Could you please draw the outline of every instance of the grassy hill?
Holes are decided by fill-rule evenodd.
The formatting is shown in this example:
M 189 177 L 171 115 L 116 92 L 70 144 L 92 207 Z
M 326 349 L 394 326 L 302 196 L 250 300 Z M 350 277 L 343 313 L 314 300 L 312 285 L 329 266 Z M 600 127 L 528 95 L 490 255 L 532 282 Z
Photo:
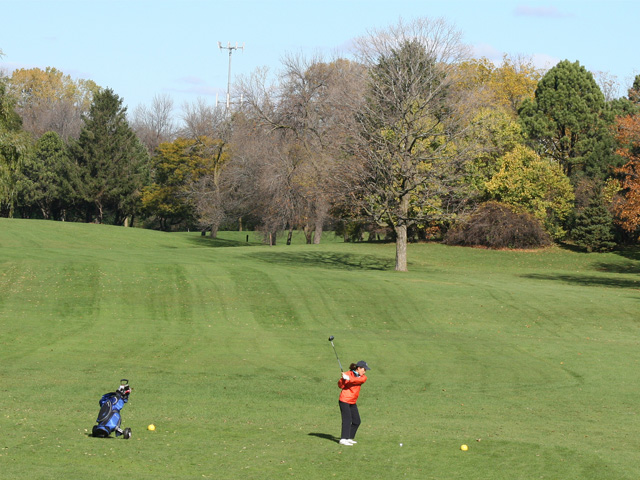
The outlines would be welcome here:
M 171 234 L 109 226 L 0 219 L 0 469 L 2 478 L 155 478 L 278 479 L 282 478 L 551 479 L 636 479 L 640 455 L 638 407 L 640 352 L 640 254 L 636 251 L 606 254 L 586 254 L 555 248 L 534 252 L 491 251 L 430 244 L 409 245 L 409 273 L 394 272 L 394 245 L 331 242 L 306 246 L 299 236 L 293 245 L 264 246 L 253 232 L 221 232 L 218 240 L 192 233 Z M 363 359 L 373 368 L 358 401 L 363 422 L 356 447 L 339 447 L 338 365 L 327 336 L 335 335 L 335 345 L 343 365 Z M 121 378 L 128 378 L 134 390 L 123 412 L 123 426 L 133 429 L 132 440 L 90 438 L 102 394 L 116 388 Z M 155 433 L 145 430 L 150 422 L 157 426 Z

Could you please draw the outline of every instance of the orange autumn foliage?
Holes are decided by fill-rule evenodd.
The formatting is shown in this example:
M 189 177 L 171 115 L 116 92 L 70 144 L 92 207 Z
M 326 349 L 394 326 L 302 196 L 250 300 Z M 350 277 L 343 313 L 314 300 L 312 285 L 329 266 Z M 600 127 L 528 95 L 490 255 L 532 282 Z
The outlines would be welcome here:
M 628 160 L 626 164 L 615 171 L 622 176 L 621 186 L 623 194 L 615 204 L 615 212 L 618 222 L 623 229 L 629 232 L 635 232 L 640 226 L 640 115 L 631 115 L 618 118 L 616 139 L 620 147 L 616 153 Z

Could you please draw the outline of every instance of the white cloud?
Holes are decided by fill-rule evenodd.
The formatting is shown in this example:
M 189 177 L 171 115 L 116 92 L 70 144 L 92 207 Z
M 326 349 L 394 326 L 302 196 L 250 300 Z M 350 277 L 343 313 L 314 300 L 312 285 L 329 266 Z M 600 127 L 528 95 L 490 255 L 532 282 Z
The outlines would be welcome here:
M 199 77 L 193 76 L 187 76 L 183 77 L 177 79 L 181 83 L 185 83 L 191 85 L 204 85 L 206 84 L 205 80 Z
M 486 58 L 495 63 L 500 63 L 505 53 L 488 44 L 478 44 L 472 46 L 473 53 L 474 57 L 479 58 Z

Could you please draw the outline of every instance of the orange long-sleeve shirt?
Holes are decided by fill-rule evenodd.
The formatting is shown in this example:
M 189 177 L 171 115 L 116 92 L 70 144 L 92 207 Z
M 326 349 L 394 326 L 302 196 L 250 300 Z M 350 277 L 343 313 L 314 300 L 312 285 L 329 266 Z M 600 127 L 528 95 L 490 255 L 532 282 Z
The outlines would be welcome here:
M 356 404 L 360 391 L 361 385 L 365 383 L 367 379 L 366 375 L 356 376 L 353 371 L 348 371 L 347 374 L 351 379 L 346 380 L 341 377 L 337 384 L 342 390 L 339 399 L 342 402 L 352 404 Z

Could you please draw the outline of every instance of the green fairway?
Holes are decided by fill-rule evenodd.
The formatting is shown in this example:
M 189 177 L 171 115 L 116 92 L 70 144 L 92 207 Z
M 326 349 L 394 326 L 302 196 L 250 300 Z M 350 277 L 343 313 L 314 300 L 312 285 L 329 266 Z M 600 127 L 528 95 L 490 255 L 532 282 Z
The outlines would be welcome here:
M 409 245 L 409 273 L 394 272 L 394 244 L 344 243 L 330 239 L 320 245 L 305 245 L 301 235 L 291 245 L 263 246 L 257 233 L 221 232 L 217 241 L 196 233 L 167 233 L 111 226 L 0 219 L 0 477 L 10 479 L 166 479 L 328 479 L 550 479 L 637 480 L 640 461 L 639 377 L 640 357 L 640 255 L 637 250 L 623 253 L 587 254 L 555 248 L 537 252 L 502 252 L 429 244 Z M 340 433 L 338 363 L 327 337 L 333 335 L 342 366 L 363 359 L 372 367 L 358 403 L 363 422 L 354 447 L 342 447 L 334 440 Z M 89 436 L 98 413 L 101 394 L 116 389 L 121 378 L 128 378 L 134 391 L 122 412 L 123 426 L 132 428 L 133 439 L 96 439 Z

